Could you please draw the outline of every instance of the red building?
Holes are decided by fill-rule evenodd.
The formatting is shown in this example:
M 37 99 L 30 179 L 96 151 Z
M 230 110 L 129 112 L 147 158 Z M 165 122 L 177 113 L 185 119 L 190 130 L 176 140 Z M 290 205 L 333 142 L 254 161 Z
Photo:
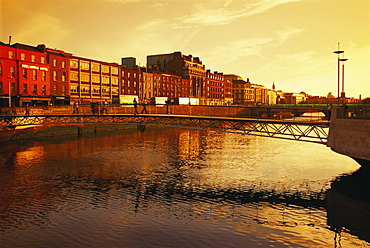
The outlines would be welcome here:
M 63 51 L 55 49 L 47 48 L 43 45 L 41 45 L 46 52 L 47 56 L 47 62 L 50 66 L 50 90 L 51 104 L 56 105 L 70 105 L 70 60 L 72 56 L 72 53 L 67 53 Z
M 16 87 L 19 98 L 18 106 L 24 106 L 28 104 L 33 105 L 48 105 L 50 102 L 49 66 L 46 60 L 46 55 L 41 47 L 34 47 L 17 43 L 11 46 L 15 47 L 17 67 L 17 78 Z
M 0 42 L 0 107 L 9 107 L 13 105 L 13 95 L 15 95 L 16 77 L 16 68 L 17 66 L 15 58 L 15 48 L 12 47 L 4 43 Z
M 0 44 L 1 84 L 1 100 L 0 104 L 4 107 L 10 104 L 13 106 L 38 105 L 47 105 L 50 101 L 49 66 L 46 61 L 46 55 L 41 46 L 34 47 L 17 43 L 13 45 L 9 45 L 2 43 Z M 8 101 L 4 100 L 6 97 Z

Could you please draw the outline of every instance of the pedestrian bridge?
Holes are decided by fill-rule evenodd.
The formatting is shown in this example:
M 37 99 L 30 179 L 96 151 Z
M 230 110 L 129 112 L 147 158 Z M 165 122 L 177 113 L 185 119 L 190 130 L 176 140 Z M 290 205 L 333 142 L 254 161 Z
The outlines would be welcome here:
M 18 108 L 15 116 L 7 115 L 1 117 L 1 122 L 9 129 L 18 129 L 40 125 L 78 125 L 76 126 L 87 125 L 122 124 L 138 125 L 138 130 L 145 130 L 145 126 L 164 126 L 236 133 L 302 141 L 326 144 L 328 137 L 328 132 L 330 123 L 327 119 L 327 108 L 317 108 L 255 107 L 213 106 L 195 106 L 163 105 L 147 106 L 148 113 L 134 115 L 135 111 L 131 105 L 123 105 L 115 107 L 111 106 L 107 114 L 92 113 L 88 106 L 80 106 L 77 114 L 73 114 L 73 107 L 56 107 L 34 108 L 30 111 L 30 115 L 25 116 L 23 110 Z M 137 111 L 141 112 L 141 105 Z
M 73 115 L 76 111 L 72 106 L 56 106 L 32 107 L 27 116 L 24 108 L 20 107 L 12 109 L 1 109 L 0 122 L 3 128 L 14 130 L 41 125 L 75 125 L 79 127 L 83 125 L 125 124 L 138 125 L 138 130 L 144 130 L 145 126 L 163 126 L 187 128 L 236 133 L 302 141 L 326 144 L 329 137 L 329 128 L 332 123 L 329 120 L 331 112 L 327 106 L 283 106 L 279 105 L 250 107 L 240 106 L 212 106 L 182 105 L 146 105 L 148 113 L 135 115 L 134 106 L 130 105 L 109 105 L 108 114 L 92 112 L 91 106 L 79 106 L 78 113 Z M 335 113 L 346 110 L 345 114 L 335 115 L 336 119 L 358 118 L 365 120 L 370 118 L 367 106 L 346 108 L 336 107 Z M 143 106 L 138 106 L 139 114 Z

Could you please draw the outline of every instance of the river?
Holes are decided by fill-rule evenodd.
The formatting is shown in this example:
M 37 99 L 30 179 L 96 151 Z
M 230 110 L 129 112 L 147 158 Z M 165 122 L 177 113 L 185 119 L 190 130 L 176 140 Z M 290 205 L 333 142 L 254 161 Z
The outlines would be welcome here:
M 227 133 L 171 128 L 147 128 L 143 133 L 135 130 L 57 139 L 19 143 L 5 143 L 0 146 L 0 247 L 186 247 L 370 247 L 367 231 L 368 222 L 354 224 L 347 218 L 357 221 L 358 216 L 369 216 L 369 203 L 354 198 L 332 188 L 333 179 L 339 185 L 348 178 L 355 177 L 360 167 L 353 159 L 333 152 L 324 145 L 304 142 Z M 349 211 L 357 214 L 348 216 Z

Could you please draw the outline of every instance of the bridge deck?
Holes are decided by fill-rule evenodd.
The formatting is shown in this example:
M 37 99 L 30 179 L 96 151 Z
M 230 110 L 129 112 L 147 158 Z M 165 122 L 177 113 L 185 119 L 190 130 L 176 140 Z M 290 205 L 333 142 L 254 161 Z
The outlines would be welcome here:
M 207 130 L 223 132 L 229 132 L 286 139 L 290 139 L 320 143 L 326 143 L 328 136 L 329 121 L 324 121 L 305 119 L 281 119 L 253 118 L 218 116 L 181 115 L 161 114 L 139 114 L 141 115 L 125 114 L 87 115 L 82 114 L 80 115 L 62 114 L 60 115 L 19 116 L 8 116 L 0 117 L 4 125 L 10 128 L 18 128 L 33 125 L 58 125 L 97 124 L 133 124 L 142 125 L 165 126 Z

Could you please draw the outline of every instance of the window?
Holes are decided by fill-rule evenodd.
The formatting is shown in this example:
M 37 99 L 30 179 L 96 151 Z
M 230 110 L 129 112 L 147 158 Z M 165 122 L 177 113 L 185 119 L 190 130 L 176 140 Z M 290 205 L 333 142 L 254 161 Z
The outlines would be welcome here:
M 36 56 L 35 55 L 31 55 L 31 60 L 32 62 L 36 62 Z M 43 58 L 43 57 L 42 56 L 42 58 Z M 42 61 L 42 63 L 43 63 L 43 62 Z
M 15 94 L 15 83 L 11 83 L 11 94 Z
M 90 82 L 90 74 L 86 73 L 81 73 L 81 81 L 84 82 Z
M 37 80 L 37 71 L 36 70 L 32 70 L 33 78 L 33 80 Z
M 9 51 L 8 53 L 8 57 L 9 59 L 13 59 L 14 55 L 13 51 Z
M 81 67 L 81 69 L 84 70 L 89 70 L 90 68 L 89 62 L 83 61 L 81 61 L 81 65 L 80 63 Z
M 57 81 L 57 71 L 53 71 L 53 80 L 56 81 Z
M 66 62 L 64 61 L 62 61 L 62 68 L 66 68 Z
M 58 93 L 58 86 L 56 85 L 54 85 L 53 91 L 54 95 L 57 95 Z
M 71 85 L 71 89 L 70 87 L 71 92 L 78 92 L 78 85 Z
M 95 83 L 100 83 L 100 76 L 98 75 L 92 75 L 92 82 Z
M 3 82 L 0 82 L 0 93 L 3 93 Z
M 110 67 L 106 65 L 102 65 L 102 72 L 105 73 L 109 73 Z
M 53 59 L 53 66 L 56 67 L 57 67 L 57 60 L 55 59 Z
M 78 60 L 71 60 L 70 63 L 70 67 L 74 69 L 77 69 L 78 67 Z
M 100 72 L 100 64 L 94 63 L 91 64 L 92 68 L 92 71 L 96 72 Z
M 45 57 L 41 57 L 41 63 L 43 63 L 44 65 L 45 61 Z M 33 62 L 35 62 L 34 60 Z M 35 59 L 36 61 L 36 58 Z
M 33 94 L 35 94 L 36 96 L 37 92 L 37 85 L 33 85 Z
M 65 82 L 66 82 L 66 72 L 62 72 L 62 81 Z
M 21 60 L 25 60 L 26 59 L 26 55 L 23 53 L 21 53 Z
M 23 94 L 26 95 L 28 94 L 28 85 L 27 84 L 23 84 Z
M 15 67 L 10 67 L 10 77 L 13 77 L 11 78 L 15 77 Z
M 42 81 L 46 81 L 46 71 L 42 71 Z
M 116 67 L 112 67 L 112 74 L 118 75 L 118 68 Z
M 2 76 L 2 65 L 0 65 L 0 76 Z
M 70 75 L 70 80 L 74 81 L 78 81 L 78 73 L 74 72 L 71 72 Z
M 24 68 L 23 71 L 23 79 L 27 79 L 27 69 Z
M 42 85 L 42 95 L 46 95 L 46 85 Z
M 65 95 L 66 95 L 66 87 L 64 84 L 62 87 L 62 94 Z

